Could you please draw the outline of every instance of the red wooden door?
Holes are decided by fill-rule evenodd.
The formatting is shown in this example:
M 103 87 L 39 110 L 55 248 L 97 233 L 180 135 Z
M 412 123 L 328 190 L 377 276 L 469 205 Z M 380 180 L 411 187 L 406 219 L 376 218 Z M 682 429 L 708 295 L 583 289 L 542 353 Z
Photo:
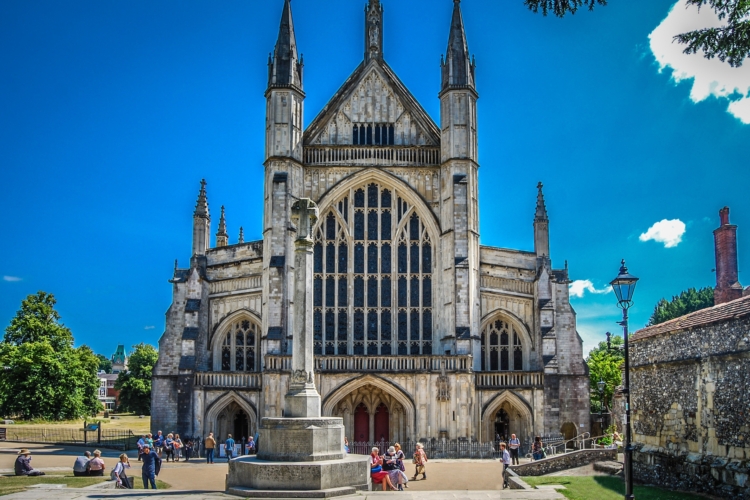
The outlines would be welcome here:
M 358 442 L 369 442 L 369 416 L 366 408 L 364 404 L 359 404 L 355 410 L 354 417 L 354 436 L 353 441 Z
M 382 403 L 377 407 L 374 422 L 374 439 L 378 442 L 389 442 L 389 415 L 387 407 Z

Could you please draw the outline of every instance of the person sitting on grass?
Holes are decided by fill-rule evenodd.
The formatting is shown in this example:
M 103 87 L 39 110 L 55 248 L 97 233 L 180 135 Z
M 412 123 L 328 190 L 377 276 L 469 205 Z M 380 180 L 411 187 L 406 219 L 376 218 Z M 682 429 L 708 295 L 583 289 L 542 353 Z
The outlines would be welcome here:
M 30 464 L 31 460 L 31 452 L 27 449 L 22 449 L 18 452 L 18 456 L 15 462 L 14 468 L 16 476 L 38 476 L 45 475 L 45 473 L 39 470 L 34 469 Z
M 88 465 L 89 469 L 89 476 L 103 476 L 106 467 L 104 462 L 101 458 L 101 451 L 96 449 L 93 453 L 94 458 L 90 460 Z
M 91 454 L 89 451 L 85 451 L 83 456 L 77 457 L 74 466 L 73 470 L 74 476 L 89 476 L 89 463 L 91 459 Z

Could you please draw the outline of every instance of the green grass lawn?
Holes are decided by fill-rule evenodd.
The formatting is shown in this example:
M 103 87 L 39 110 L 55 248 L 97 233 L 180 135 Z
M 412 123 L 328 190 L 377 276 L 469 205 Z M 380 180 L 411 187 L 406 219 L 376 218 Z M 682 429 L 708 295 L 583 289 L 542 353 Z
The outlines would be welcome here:
M 521 477 L 525 482 L 532 486 L 550 484 L 559 484 L 566 487 L 558 491 L 567 498 L 573 500 L 622 500 L 625 490 L 622 478 L 609 476 L 582 476 L 578 477 L 564 476 L 542 476 L 540 477 Z M 703 499 L 704 497 L 682 492 L 676 492 L 654 487 L 635 485 L 634 494 L 638 500 L 680 500 Z
M 47 476 L 22 477 L 12 476 L 0 476 L 0 496 L 6 495 L 23 491 L 29 486 L 39 484 L 65 484 L 70 488 L 81 488 L 93 485 L 107 480 L 109 477 L 76 477 L 72 475 L 65 475 L 63 478 L 58 475 L 51 475 Z M 135 489 L 143 489 L 143 484 L 140 476 L 134 476 L 135 479 L 134 484 Z M 172 486 L 157 479 L 157 488 L 162 489 L 168 489 Z

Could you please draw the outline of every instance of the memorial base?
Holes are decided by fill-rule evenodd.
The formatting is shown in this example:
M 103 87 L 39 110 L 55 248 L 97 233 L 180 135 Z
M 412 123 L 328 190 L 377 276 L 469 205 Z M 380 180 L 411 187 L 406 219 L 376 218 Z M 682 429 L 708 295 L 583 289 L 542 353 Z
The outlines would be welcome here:
M 357 490 L 371 490 L 369 455 L 346 455 L 343 450 L 344 427 L 342 419 L 333 417 L 312 418 L 265 418 L 261 420 L 259 445 L 260 451 L 259 456 L 245 456 L 230 460 L 226 483 L 227 493 L 250 497 L 281 498 L 323 498 L 353 494 Z

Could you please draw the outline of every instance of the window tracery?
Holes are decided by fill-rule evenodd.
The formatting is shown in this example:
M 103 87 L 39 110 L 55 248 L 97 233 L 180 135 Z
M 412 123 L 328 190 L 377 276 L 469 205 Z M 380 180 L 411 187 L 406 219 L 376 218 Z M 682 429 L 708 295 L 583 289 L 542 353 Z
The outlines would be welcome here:
M 523 347 L 519 334 L 511 323 L 499 319 L 489 322 L 482 333 L 481 342 L 481 371 L 523 371 Z
M 256 371 L 256 351 L 257 347 L 256 343 L 258 336 L 258 328 L 255 323 L 247 319 L 241 319 L 232 323 L 222 343 L 221 350 L 221 371 Z
M 315 234 L 313 304 L 313 332 L 315 353 L 329 355 L 409 355 L 432 354 L 432 273 L 433 251 L 431 239 L 423 222 L 412 206 L 393 189 L 375 182 L 353 189 L 322 216 L 322 221 Z

